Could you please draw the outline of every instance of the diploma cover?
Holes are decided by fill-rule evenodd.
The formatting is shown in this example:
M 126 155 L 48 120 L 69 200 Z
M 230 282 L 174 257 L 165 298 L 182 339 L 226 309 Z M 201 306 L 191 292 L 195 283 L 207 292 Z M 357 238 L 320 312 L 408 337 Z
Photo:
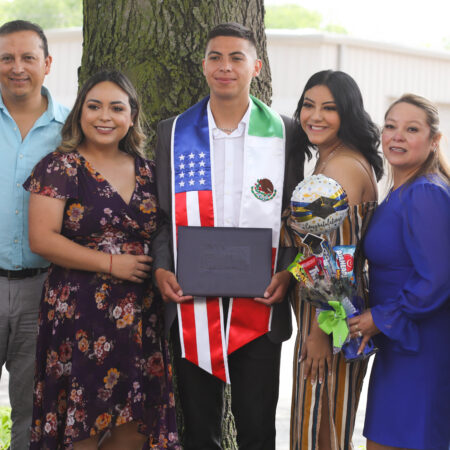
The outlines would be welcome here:
M 272 267 L 272 229 L 256 228 L 207 227 L 189 227 L 179 226 L 178 231 L 177 278 L 184 294 L 200 297 L 263 297 L 265 290 L 270 283 Z

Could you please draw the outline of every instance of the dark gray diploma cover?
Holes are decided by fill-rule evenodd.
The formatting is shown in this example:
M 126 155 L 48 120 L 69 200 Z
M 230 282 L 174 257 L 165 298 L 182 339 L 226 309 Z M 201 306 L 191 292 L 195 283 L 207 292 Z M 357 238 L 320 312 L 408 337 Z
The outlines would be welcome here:
M 272 230 L 268 228 L 197 227 L 191 226 L 179 226 L 178 231 L 177 266 L 177 277 L 184 295 L 189 295 L 205 297 L 262 297 L 271 279 L 272 239 Z

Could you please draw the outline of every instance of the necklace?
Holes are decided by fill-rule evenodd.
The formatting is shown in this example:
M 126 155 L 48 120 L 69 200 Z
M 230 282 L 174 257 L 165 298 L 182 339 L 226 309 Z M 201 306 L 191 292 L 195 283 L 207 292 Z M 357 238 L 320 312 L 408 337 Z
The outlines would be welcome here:
M 320 173 L 324 169 L 326 165 L 329 161 L 335 154 L 338 150 L 344 147 L 343 143 L 339 143 L 335 148 L 333 148 L 324 161 L 319 164 L 320 156 L 316 164 L 315 168 L 314 173 Z
M 226 133 L 231 133 L 237 129 L 237 127 L 233 128 L 226 128 L 216 127 L 221 131 L 222 131 Z

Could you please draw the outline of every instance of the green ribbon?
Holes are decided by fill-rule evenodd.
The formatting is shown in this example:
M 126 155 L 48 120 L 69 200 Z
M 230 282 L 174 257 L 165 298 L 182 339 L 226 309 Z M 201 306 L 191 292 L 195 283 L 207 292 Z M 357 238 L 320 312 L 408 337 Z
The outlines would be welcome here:
M 318 320 L 319 327 L 327 334 L 333 334 L 333 347 L 341 348 L 345 341 L 349 333 L 349 331 L 346 319 L 347 315 L 343 306 L 339 301 L 329 301 L 328 304 L 334 309 L 332 310 L 323 311 L 319 313 Z

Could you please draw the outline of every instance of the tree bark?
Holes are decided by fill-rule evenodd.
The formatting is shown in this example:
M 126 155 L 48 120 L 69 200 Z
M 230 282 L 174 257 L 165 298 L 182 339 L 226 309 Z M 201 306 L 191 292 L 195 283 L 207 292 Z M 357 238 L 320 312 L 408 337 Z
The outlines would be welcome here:
M 232 21 L 244 24 L 255 32 L 258 45 L 258 56 L 264 61 L 260 76 L 252 82 L 251 93 L 270 105 L 272 91 L 264 25 L 264 0 L 116 0 L 83 0 L 83 54 L 79 82 L 84 82 L 90 75 L 103 68 L 118 68 L 129 76 L 138 91 L 147 120 L 148 154 L 152 155 L 155 142 L 156 125 L 161 120 L 178 114 L 194 104 L 209 92 L 202 73 L 201 62 L 204 56 L 207 33 L 216 24 Z

